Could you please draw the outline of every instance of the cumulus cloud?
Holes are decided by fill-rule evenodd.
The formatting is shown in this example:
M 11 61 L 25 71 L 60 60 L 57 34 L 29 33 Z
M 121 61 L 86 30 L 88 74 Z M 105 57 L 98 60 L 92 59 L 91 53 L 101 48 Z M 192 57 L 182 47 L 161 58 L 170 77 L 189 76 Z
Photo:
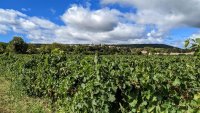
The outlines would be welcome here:
M 74 6 L 70 8 L 69 8 L 61 18 L 65 23 L 65 24 L 70 26 L 75 27 L 78 29 L 81 29 L 87 31 L 92 31 L 96 32 L 103 31 L 109 31 L 113 30 L 113 28 L 117 26 L 119 20 L 118 17 L 118 16 L 122 14 L 119 11 L 115 10 L 111 10 L 107 8 L 102 9 L 93 11 L 89 10 L 91 9 L 80 7 Z
M 65 39 L 69 39 L 70 41 L 75 42 L 77 40 L 79 40 L 79 42 L 83 42 L 102 43 L 119 43 L 123 41 L 127 43 L 128 40 L 131 39 L 140 39 L 140 38 L 144 31 L 144 28 L 141 26 L 136 26 L 128 24 L 125 24 L 119 23 L 117 27 L 115 27 L 112 31 L 100 32 L 93 32 L 89 31 L 81 30 L 77 32 L 77 29 L 72 27 L 61 27 L 55 31 L 58 38 L 59 37 L 63 42 Z M 72 41 L 73 40 L 75 41 Z
M 154 24 L 163 26 L 166 25 L 166 26 L 170 24 L 171 26 L 174 25 L 185 25 L 195 27 L 200 27 L 200 21 L 196 18 L 200 18 L 200 1 L 198 0 L 147 0 L 149 1 L 145 0 L 102 0 L 102 4 L 112 4 L 117 3 L 119 4 L 132 6 L 137 8 L 137 12 L 135 20 L 136 22 L 146 24 Z
M 197 33 L 196 33 L 190 36 L 189 39 L 193 39 L 200 38 L 200 32 L 199 32 Z
M 50 43 L 54 42 L 65 43 L 162 43 L 164 39 L 168 33 L 171 29 L 184 26 L 191 27 L 200 27 L 200 22 L 198 18 L 200 18 L 200 0 L 187 0 L 189 1 L 181 0 L 122 0 L 102 0 L 101 3 L 105 5 L 108 4 L 118 4 L 126 6 L 133 7 L 137 9 L 136 13 L 123 13 L 116 9 L 111 9 L 106 7 L 96 10 L 92 10 L 88 7 L 73 5 L 68 9 L 66 10 L 64 14 L 60 16 L 61 19 L 64 23 L 64 25 L 58 25 L 46 19 L 37 17 L 31 17 L 18 11 L 9 9 L 0 9 L 0 34 L 6 34 L 10 32 L 20 33 L 23 34 L 33 42 L 36 43 Z
M 198 0 L 102 0 L 101 3 L 105 5 L 106 4 L 118 4 L 122 5 L 136 8 L 137 10 L 136 14 L 130 15 L 129 16 L 136 24 L 149 25 L 155 25 L 155 28 L 150 32 L 149 31 L 148 36 L 155 37 L 157 36 L 164 37 L 171 29 L 185 26 L 186 27 L 193 27 L 200 28 L 200 20 L 197 18 L 200 18 L 200 1 Z M 151 32 L 155 30 L 156 28 L 156 32 Z
M 135 40 L 143 40 L 148 41 L 141 38 L 147 38 L 146 36 L 145 27 L 142 25 L 131 23 L 127 23 L 128 19 L 126 18 L 127 14 L 124 14 L 119 11 L 114 9 L 104 8 L 97 10 L 91 10 L 90 8 L 86 8 L 79 6 L 73 5 L 71 8 L 67 9 L 65 13 L 60 17 L 66 25 L 58 25 L 46 19 L 42 18 L 35 17 L 31 17 L 20 12 L 15 10 L 4 9 L 0 9 L 0 28 L 1 34 L 5 34 L 9 32 L 12 32 L 24 34 L 28 38 L 34 43 L 50 43 L 54 42 L 65 43 L 129 43 L 130 40 L 134 41 Z
M 23 34 L 25 35 L 32 40 L 37 40 L 37 42 L 40 42 L 40 40 L 47 40 L 53 36 L 52 32 L 55 28 L 56 30 L 57 25 L 56 25 L 48 20 L 39 18 L 37 17 L 30 17 L 20 12 L 15 10 L 5 9 L 0 9 L 0 28 L 1 34 L 5 34 L 11 32 L 13 32 Z M 50 37 L 47 37 L 48 36 Z
M 0 25 L 0 34 L 6 34 L 9 29 L 6 25 Z

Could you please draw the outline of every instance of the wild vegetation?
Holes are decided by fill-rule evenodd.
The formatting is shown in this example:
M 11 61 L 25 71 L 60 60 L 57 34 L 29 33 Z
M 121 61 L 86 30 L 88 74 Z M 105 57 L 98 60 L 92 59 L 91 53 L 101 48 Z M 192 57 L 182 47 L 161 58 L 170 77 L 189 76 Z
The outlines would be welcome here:
M 19 94 L 21 98 L 26 96 L 30 98 L 39 99 L 46 102 L 48 106 L 41 104 L 31 111 L 34 112 L 46 112 L 87 113 L 115 113 L 156 112 L 156 113 L 165 112 L 175 113 L 180 112 L 196 113 L 200 112 L 200 69 L 199 48 L 198 41 L 190 42 L 192 41 L 186 41 L 186 46 L 193 45 L 189 46 L 196 51 L 196 56 L 156 56 L 119 55 L 100 55 L 97 53 L 94 55 L 88 55 L 66 54 L 66 52 L 58 48 L 53 50 L 48 54 L 25 54 L 5 53 L 0 56 L 0 73 L 9 81 L 11 81 L 12 85 L 11 91 L 14 89 L 20 91 Z M 17 47 L 10 46 L 13 48 L 19 48 Z

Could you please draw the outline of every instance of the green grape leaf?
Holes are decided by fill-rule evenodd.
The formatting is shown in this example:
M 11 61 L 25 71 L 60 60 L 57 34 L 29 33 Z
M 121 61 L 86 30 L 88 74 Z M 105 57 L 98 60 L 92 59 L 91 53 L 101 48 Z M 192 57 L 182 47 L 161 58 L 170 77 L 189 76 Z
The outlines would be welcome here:
M 181 84 L 180 79 L 176 78 L 174 82 L 172 83 L 174 87 L 175 86 L 179 86 Z
M 108 101 L 113 102 L 115 101 L 115 95 L 110 94 L 108 100 Z

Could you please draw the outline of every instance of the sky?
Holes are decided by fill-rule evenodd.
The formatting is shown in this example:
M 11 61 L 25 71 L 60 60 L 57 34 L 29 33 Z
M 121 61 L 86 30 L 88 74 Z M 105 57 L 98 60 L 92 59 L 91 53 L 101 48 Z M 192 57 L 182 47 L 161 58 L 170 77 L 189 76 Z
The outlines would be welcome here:
M 195 38 L 200 37 L 200 0 L 0 0 L 0 42 L 9 42 L 15 36 L 21 36 L 27 43 L 53 43 L 53 42 L 69 44 L 144 44 L 168 44 L 173 46 L 182 47 L 185 40 L 189 38 Z

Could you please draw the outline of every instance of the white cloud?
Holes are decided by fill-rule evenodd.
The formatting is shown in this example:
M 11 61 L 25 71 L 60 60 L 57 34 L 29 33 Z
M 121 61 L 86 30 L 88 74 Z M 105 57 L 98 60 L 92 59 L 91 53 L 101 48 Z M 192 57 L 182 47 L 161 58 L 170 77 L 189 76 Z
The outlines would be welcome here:
M 195 27 L 200 28 L 200 19 L 200 0 L 102 0 L 101 3 L 105 5 L 108 4 L 119 4 L 124 6 L 133 7 L 137 9 L 136 13 L 128 15 L 128 16 L 131 20 L 137 24 L 148 25 L 155 25 L 155 28 L 152 29 L 153 33 L 150 31 L 147 36 L 154 37 L 165 37 L 171 29 L 181 27 Z
M 38 27 L 45 29 L 54 29 L 58 26 L 52 22 L 48 20 L 36 17 L 29 17 L 29 20 L 36 24 Z
M 36 24 L 29 20 L 24 19 L 20 18 L 19 21 L 20 27 L 22 27 L 24 29 L 31 30 L 36 28 L 38 26 Z
M 13 32 L 26 35 L 28 39 L 29 38 L 33 41 L 40 42 L 40 40 L 46 40 L 51 39 L 52 35 L 53 37 L 52 30 L 56 29 L 57 25 L 56 25 L 48 20 L 39 18 L 37 17 L 30 17 L 20 12 L 15 10 L 5 9 L 0 9 L 0 28 L 1 34 L 5 34 L 11 32 Z
M 128 43 L 135 44 L 147 44 L 151 43 L 152 44 L 159 43 L 163 43 L 163 39 L 161 38 L 147 37 L 147 38 L 133 39 L 128 40 L 131 41 Z
M 108 33 L 109 37 L 109 39 L 116 40 L 126 41 L 130 39 L 138 39 L 142 37 L 145 29 L 144 26 L 135 25 L 131 24 L 125 24 L 119 23 L 117 27 L 112 31 Z
M 80 7 L 77 6 L 73 6 L 67 10 L 63 16 L 61 16 L 62 20 L 66 23 L 65 24 L 70 26 L 75 27 L 78 29 L 79 29 L 87 31 L 92 31 L 96 32 L 105 31 L 109 31 L 113 30 L 113 28 L 117 26 L 119 20 L 118 16 L 120 15 L 120 12 L 116 10 L 111 10 L 106 8 L 98 10 L 92 11 L 88 8 L 84 8 L 80 6 Z
M 197 33 L 196 33 L 189 37 L 188 39 L 193 39 L 200 38 L 200 32 L 199 32 Z
M 196 27 L 200 27 L 200 21 L 196 18 L 200 18 L 200 1 L 198 0 L 102 0 L 102 4 L 112 4 L 117 3 L 123 5 L 128 5 L 137 8 L 136 21 L 137 22 L 146 24 L 149 23 L 159 25 L 177 25 L 184 25 Z
M 61 17 L 61 18 L 65 24 L 61 26 L 54 23 L 48 20 L 43 18 L 33 17 L 28 16 L 16 10 L 0 9 L 0 33 L 3 34 L 10 32 L 20 33 L 25 35 L 34 43 L 50 43 L 54 42 L 65 43 L 128 43 L 135 40 L 143 42 L 143 38 L 147 38 L 144 25 L 141 25 L 132 23 L 132 22 L 128 23 L 126 22 L 130 20 L 126 18 L 127 14 L 124 14 L 117 10 L 113 9 L 105 8 L 97 10 L 91 10 L 90 8 L 86 8 L 79 6 L 74 5 L 65 12 Z M 149 40 L 144 40 L 145 42 Z
M 26 11 L 31 11 L 31 8 L 21 8 L 21 11 L 28 12 Z
M 6 34 L 9 29 L 6 25 L 0 25 L 0 34 Z
M 0 24 L 15 24 L 15 23 L 19 16 L 23 18 L 27 16 L 22 13 L 11 9 L 0 9 Z
M 88 7 L 86 8 L 81 6 L 73 5 L 68 9 L 66 10 L 64 14 L 60 16 L 61 20 L 66 24 L 64 25 L 58 25 L 46 19 L 37 17 L 31 17 L 18 11 L 10 9 L 0 9 L 0 34 L 6 34 L 12 32 L 23 34 L 27 36 L 32 42 L 37 43 L 50 43 L 54 42 L 65 43 L 162 43 L 167 36 L 169 31 L 174 28 L 185 26 L 190 27 L 200 27 L 200 20 L 197 18 L 200 18 L 200 1 L 198 0 L 136 0 L 103 0 L 101 1 L 106 7 L 106 4 L 115 4 L 115 3 L 129 7 L 133 7 L 137 9 L 136 13 L 123 13 L 118 10 L 114 9 L 107 8 L 103 8 L 96 10 L 92 10 Z M 22 8 L 21 11 L 26 11 L 29 9 Z M 55 10 L 51 9 L 49 10 L 53 13 L 55 13 Z
M 80 43 L 100 43 L 119 43 L 123 41 L 127 43 L 128 40 L 131 39 L 139 39 L 143 33 L 144 32 L 144 28 L 141 26 L 136 26 L 128 24 L 124 24 L 120 23 L 111 31 L 102 32 L 98 32 L 82 31 L 83 30 L 77 31 L 77 29 L 76 28 L 70 27 L 62 27 L 56 30 L 55 33 L 59 39 L 63 41 L 66 39 L 69 39 L 73 44 L 75 41 L 75 44 L 78 39 Z

